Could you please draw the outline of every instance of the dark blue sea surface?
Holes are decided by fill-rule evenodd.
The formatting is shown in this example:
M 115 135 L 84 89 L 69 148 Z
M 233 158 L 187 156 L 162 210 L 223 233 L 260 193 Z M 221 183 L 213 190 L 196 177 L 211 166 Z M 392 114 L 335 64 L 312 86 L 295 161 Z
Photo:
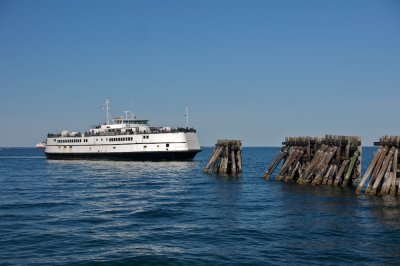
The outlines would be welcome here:
M 0 149 L 0 265 L 89 265 L 93 264 L 102 265 L 204 265 L 233 264 L 263 265 L 286 264 L 360 264 L 395 265 L 400 263 L 400 199 L 388 196 L 382 197 L 356 195 L 353 190 L 327 186 L 306 186 L 289 183 L 263 180 L 262 175 L 277 152 L 279 148 L 243 148 L 243 174 L 239 177 L 221 177 L 202 173 L 213 148 L 205 148 L 192 162 L 135 162 L 113 161 L 52 161 L 45 158 L 42 150 L 28 149 Z M 363 173 L 372 157 L 374 148 L 363 148 Z

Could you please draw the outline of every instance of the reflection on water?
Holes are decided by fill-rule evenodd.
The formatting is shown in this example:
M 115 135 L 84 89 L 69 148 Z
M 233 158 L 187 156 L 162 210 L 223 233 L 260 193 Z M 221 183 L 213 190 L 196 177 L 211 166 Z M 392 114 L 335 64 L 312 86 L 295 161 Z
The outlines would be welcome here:
M 358 204 L 364 208 L 366 208 L 370 211 L 367 213 L 369 217 L 374 219 L 380 224 L 390 230 L 400 230 L 400 202 L 398 198 L 387 195 L 379 197 L 373 196 L 361 195 L 359 198 Z
M 104 175 L 121 173 L 120 174 L 128 173 L 132 175 L 136 173 L 156 173 L 161 175 L 165 175 L 184 173 L 190 172 L 194 168 L 198 167 L 199 161 L 154 162 L 126 161 L 116 161 L 74 160 L 47 160 L 48 164 L 51 166 L 61 170 L 66 169 L 82 171 L 86 173 L 92 173 L 94 170 L 97 174 Z

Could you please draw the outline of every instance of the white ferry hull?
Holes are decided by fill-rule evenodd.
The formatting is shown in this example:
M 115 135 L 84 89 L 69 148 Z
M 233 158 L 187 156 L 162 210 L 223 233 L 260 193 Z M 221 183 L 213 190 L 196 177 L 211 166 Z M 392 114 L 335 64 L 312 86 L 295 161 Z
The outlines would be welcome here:
M 77 137 L 48 137 L 45 152 L 48 159 L 97 159 L 120 160 L 153 161 L 172 160 L 176 161 L 185 160 L 192 160 L 197 153 L 201 151 L 196 132 L 175 132 L 173 133 L 140 134 L 105 136 L 91 136 L 87 137 L 83 136 Z

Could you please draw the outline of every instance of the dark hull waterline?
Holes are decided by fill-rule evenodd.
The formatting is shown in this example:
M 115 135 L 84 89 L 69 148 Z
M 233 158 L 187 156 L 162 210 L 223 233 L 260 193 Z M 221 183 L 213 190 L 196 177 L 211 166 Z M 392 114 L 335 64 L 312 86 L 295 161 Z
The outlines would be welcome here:
M 134 152 L 112 153 L 45 153 L 48 159 L 63 160 L 82 160 L 80 159 L 89 160 L 114 160 L 147 161 L 189 161 L 193 159 L 197 153 L 202 150 L 190 150 L 188 151 L 176 151 L 154 152 Z

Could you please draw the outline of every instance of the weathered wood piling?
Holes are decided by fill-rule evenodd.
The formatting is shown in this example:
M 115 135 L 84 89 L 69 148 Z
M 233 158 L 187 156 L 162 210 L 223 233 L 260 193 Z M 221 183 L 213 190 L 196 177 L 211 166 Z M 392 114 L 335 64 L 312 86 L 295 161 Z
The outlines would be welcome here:
M 242 145 L 240 140 L 218 140 L 216 144 L 213 152 L 204 170 L 205 172 L 210 173 L 214 173 L 235 175 L 242 172 Z
M 278 181 L 289 181 L 296 182 L 300 184 L 309 184 L 316 185 L 323 184 L 340 186 L 340 187 L 356 185 L 361 175 L 361 137 L 327 135 L 323 138 L 307 137 L 286 137 L 281 149 L 264 174 L 264 178 L 269 179 L 282 160 L 283 164 L 275 179 Z
M 374 145 L 379 147 L 357 188 L 357 193 L 361 193 L 363 190 L 366 194 L 381 195 L 389 194 L 394 196 L 398 195 L 400 183 L 398 176 L 399 168 L 399 158 L 400 136 L 382 136 L 379 141 L 374 143 Z M 365 184 L 367 184 L 365 190 L 364 189 Z

